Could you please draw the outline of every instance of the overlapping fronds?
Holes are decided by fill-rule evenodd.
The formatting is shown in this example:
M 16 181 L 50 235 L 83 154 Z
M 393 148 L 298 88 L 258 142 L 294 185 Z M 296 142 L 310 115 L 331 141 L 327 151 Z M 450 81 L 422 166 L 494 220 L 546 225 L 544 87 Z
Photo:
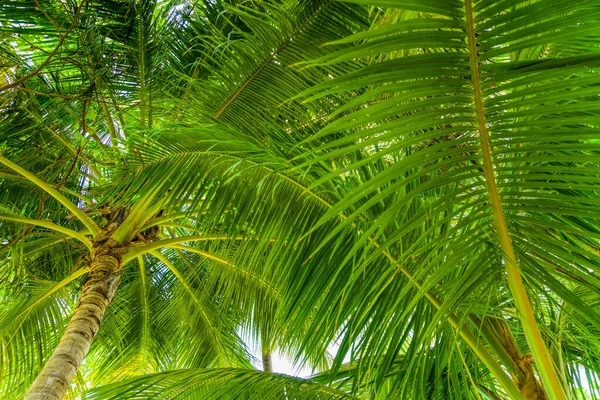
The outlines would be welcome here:
M 329 399 L 352 399 L 353 397 L 346 394 L 306 380 L 288 376 L 249 370 L 228 368 L 230 369 L 184 370 L 167 372 L 150 375 L 97 388 L 84 394 L 84 399 L 114 399 L 127 398 L 138 399 L 153 398 L 210 399 L 251 399 L 255 398 L 272 399 L 308 399 L 312 400 Z
M 346 260 L 365 246 L 372 260 L 388 251 L 427 288 L 442 294 L 451 305 L 470 304 L 470 297 L 484 292 L 491 299 L 514 299 L 523 325 L 541 324 L 548 311 L 537 296 L 569 305 L 573 317 L 596 320 L 597 311 L 583 304 L 567 283 L 578 276 L 578 284 L 596 287 L 598 220 L 592 215 L 598 198 L 593 184 L 598 180 L 597 118 L 597 76 L 598 54 L 592 46 L 581 46 L 576 54 L 525 60 L 522 51 L 517 58 L 513 53 L 541 45 L 558 50 L 567 41 L 590 41 L 597 32 L 597 3 L 531 2 L 520 8 L 511 3 L 453 1 L 432 3 L 367 1 L 363 3 L 406 10 L 416 16 L 344 39 L 357 45 L 349 50 L 340 50 L 315 62 L 322 66 L 351 59 L 389 53 L 395 55 L 307 90 L 309 100 L 329 94 L 367 89 L 364 93 L 341 109 L 349 112 L 305 141 L 316 144 L 304 156 L 304 168 L 319 163 L 336 163 L 336 168 L 313 184 L 313 188 L 345 175 L 355 176 L 365 169 L 370 172 L 322 217 L 321 224 L 346 214 L 338 229 L 362 223 L 366 213 L 379 209 Z M 520 270 L 530 297 L 536 302 L 535 321 L 530 319 L 522 305 L 525 292 L 516 293 L 516 284 L 501 274 L 502 265 Z M 381 309 L 386 318 L 370 319 L 384 337 L 392 334 L 388 322 L 402 308 L 401 296 L 388 296 L 392 303 Z M 359 346 L 370 355 L 381 354 L 381 343 Z M 377 310 L 372 297 L 357 313 Z M 528 334 L 529 347 L 535 347 L 537 339 Z M 394 271 L 398 266 L 390 265 L 383 270 Z M 512 245 L 515 256 L 505 254 Z M 335 229 L 328 240 L 335 243 Z M 482 257 L 474 264 L 473 253 Z M 541 359 L 536 359 L 539 368 L 543 368 Z M 544 329 L 550 339 L 555 335 Z
M 182 22 L 174 27 L 172 34 L 176 44 L 181 35 L 197 35 L 193 40 L 198 44 L 182 53 L 177 51 L 177 56 L 185 56 L 186 63 L 180 59 L 175 60 L 186 85 L 177 85 L 173 94 L 180 102 L 176 113 L 186 110 L 186 121 L 208 121 L 215 119 L 225 122 L 255 137 L 268 141 L 270 137 L 276 136 L 276 140 L 290 142 L 291 137 L 297 137 L 304 130 L 327 119 L 327 111 L 341 104 L 342 98 L 330 98 L 312 105 L 303 105 L 297 101 L 287 102 L 299 92 L 355 68 L 354 63 L 341 64 L 332 68 L 303 70 L 293 64 L 320 57 L 331 50 L 321 48 L 321 44 L 342 38 L 366 26 L 366 14 L 364 8 L 329 0 L 318 1 L 248 2 L 230 6 L 224 5 L 211 34 L 206 34 L 206 25 L 191 21 L 185 22 L 186 15 L 181 15 Z M 180 33 L 182 25 L 186 23 L 185 33 Z
M 71 289 L 73 282 L 77 282 L 86 271 L 85 269 L 78 270 L 58 281 L 52 281 L 34 276 L 23 275 L 36 270 L 24 271 L 15 275 L 8 275 L 5 264 L 2 268 L 2 284 L 0 288 L 2 295 L 2 306 L 0 310 L 0 349 L 2 350 L 0 360 L 0 374 L 2 378 L 0 390 L 6 398 L 18 398 L 28 388 L 45 358 L 49 356 L 57 345 L 74 304 L 76 297 Z M 50 256 L 55 264 L 73 260 L 63 260 L 55 250 Z M 48 265 L 39 265 L 44 273 L 49 271 Z
M 123 247 L 122 284 L 71 394 L 86 393 L 87 398 L 350 398 L 350 394 L 365 398 L 599 398 L 600 378 L 600 224 L 598 218 L 600 172 L 599 90 L 600 48 L 600 1 L 521 0 L 185 1 L 12 1 L 0 4 L 0 246 L 1 395 L 20 397 L 57 341 L 75 301 L 92 245 L 104 240 L 109 216 L 120 211 L 126 220 L 110 238 Z M 326 369 L 330 350 L 335 350 L 332 369 L 307 380 L 251 371 L 253 358 L 239 336 L 248 337 L 267 352 L 278 348 L 300 365 Z

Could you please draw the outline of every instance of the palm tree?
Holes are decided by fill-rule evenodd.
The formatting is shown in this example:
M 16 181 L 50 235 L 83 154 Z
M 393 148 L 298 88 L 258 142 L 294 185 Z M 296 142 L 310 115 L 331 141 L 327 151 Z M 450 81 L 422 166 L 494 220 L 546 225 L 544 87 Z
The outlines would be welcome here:
M 24 271 L 55 271 L 80 258 L 90 270 L 72 325 L 94 291 L 113 296 L 122 264 L 136 260 L 138 272 L 149 262 L 142 254 L 152 255 L 160 262 L 149 270 L 161 280 L 170 270 L 191 300 L 198 289 L 220 310 L 233 310 L 224 337 L 231 338 L 223 353 L 241 354 L 233 326 L 238 322 L 263 338 L 266 361 L 276 339 L 298 359 L 314 361 L 325 356 L 326 343 L 340 343 L 331 368 L 308 382 L 249 372 L 198 369 L 212 364 L 164 364 L 141 372 L 186 368 L 113 383 L 87 392 L 91 398 L 127 398 L 142 390 L 148 398 L 157 393 L 206 398 L 282 396 L 281 386 L 291 398 L 356 395 L 377 398 L 597 398 L 599 377 L 598 206 L 598 69 L 599 1 L 404 1 L 366 0 L 353 3 L 309 2 L 206 3 L 202 8 L 183 2 L 96 3 L 69 7 L 65 24 L 56 22 L 63 9 L 2 6 L 2 11 L 23 24 L 45 49 L 42 60 L 30 64 L 23 49 L 7 53 L 12 67 L 5 74 L 10 97 L 1 104 L 12 112 L 5 120 L 3 203 L 25 211 L 3 213 L 7 272 L 12 280 L 23 279 Z M 66 257 L 23 251 L 40 248 L 39 236 L 50 233 L 83 243 Z M 204 270 L 190 252 L 232 267 L 224 274 Z M 23 148 L 51 140 L 47 161 Z M 43 303 L 5 289 L 5 297 L 28 300 L 28 312 Z M 77 270 L 47 293 L 52 294 L 89 271 Z M 38 327 L 63 316 L 55 302 L 51 317 L 31 319 Z M 118 341 L 106 340 L 106 352 L 118 360 Z M 14 181 L 42 189 L 38 194 L 16 190 Z M 70 149 L 65 132 L 87 145 Z M 43 358 L 35 348 L 26 349 L 34 363 Z M 56 162 L 56 154 L 71 151 L 70 161 Z M 92 217 L 74 204 L 92 204 Z M 61 57 L 62 69 L 52 69 L 54 57 Z M 188 315 L 177 315 L 180 327 L 190 321 Z M 195 350 L 195 357 L 210 346 L 199 343 Z M 172 348 L 188 357 L 187 345 Z M 92 354 L 91 366 L 104 368 Z M 65 30 L 48 40 L 51 29 Z M 132 279 L 127 287 L 145 287 Z M 121 327 L 116 309 L 115 330 Z M 10 33 L 24 28 L 11 24 Z M 56 332 L 45 343 L 56 343 Z
M 271 155 L 230 129 L 210 124 L 166 125 L 170 119 L 179 120 L 180 100 L 165 96 L 154 101 L 172 101 L 171 110 L 161 115 L 159 106 L 148 104 L 153 92 L 163 89 L 160 79 L 152 80 L 148 71 L 161 72 L 133 61 L 175 63 L 177 54 L 167 47 L 159 48 L 153 44 L 176 33 L 181 21 L 176 2 L 161 10 L 152 2 L 137 4 L 123 2 L 107 19 L 107 4 L 85 4 L 63 9 L 51 3 L 30 7 L 13 3 L 2 7 L 8 21 L 18 21 L 9 27 L 24 43 L 7 43 L 12 68 L 5 69 L 4 148 L 3 200 L 4 264 L 2 327 L 4 395 L 18 398 L 36 376 L 27 398 L 63 398 L 102 324 L 93 352 L 78 379 L 79 392 L 88 385 L 164 369 L 216 367 L 250 367 L 249 356 L 237 334 L 240 324 L 262 339 L 267 363 L 272 345 L 300 347 L 285 338 L 273 319 L 280 294 L 269 274 L 276 259 L 286 253 L 277 249 L 300 238 L 298 230 L 276 228 L 277 223 L 289 219 L 292 211 L 281 213 L 279 200 L 271 198 L 272 188 L 299 190 L 290 182 L 271 177 L 272 169 L 253 170 L 253 157 L 240 157 L 247 153 L 265 163 Z M 13 65 L 27 66 L 30 45 L 54 47 L 35 70 L 17 79 Z M 41 70 L 60 56 L 61 71 L 48 77 Z M 324 365 L 325 343 L 317 356 L 300 349 L 316 365 Z M 293 210 L 309 217 L 313 212 L 302 198 Z M 105 42 L 123 38 L 121 29 L 128 32 L 129 43 L 116 43 L 109 52 Z M 75 308 L 65 331 L 62 324 L 69 307 Z M 155 25 L 173 24 L 153 38 Z M 81 81 L 81 87 L 64 92 L 64 86 Z M 59 31 L 56 38 L 47 39 L 47 28 Z M 140 99 L 133 110 L 127 110 L 132 97 Z M 21 141 L 40 149 L 35 156 Z M 160 139 L 150 127 L 160 122 Z M 280 217 L 269 225 L 264 221 L 275 213 Z M 215 41 L 223 34 L 215 21 Z M 171 78 L 179 73 L 175 67 L 168 73 Z M 79 291 L 76 285 L 88 274 Z M 59 30 L 66 18 L 67 31 Z M 131 21 L 119 20 L 124 13 Z M 40 108 L 30 107 L 33 100 Z

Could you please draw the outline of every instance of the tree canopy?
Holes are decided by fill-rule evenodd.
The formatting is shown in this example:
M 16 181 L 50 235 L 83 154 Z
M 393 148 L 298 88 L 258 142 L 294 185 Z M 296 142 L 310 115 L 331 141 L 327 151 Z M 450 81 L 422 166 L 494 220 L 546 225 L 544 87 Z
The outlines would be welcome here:
M 0 8 L 0 396 L 9 399 L 153 399 L 600 399 L 600 117 L 600 1 L 523 0 L 5 0 Z M 271 354 L 276 350 L 314 371 L 313 377 L 301 378 L 272 373 Z M 262 370 L 249 348 L 260 346 Z

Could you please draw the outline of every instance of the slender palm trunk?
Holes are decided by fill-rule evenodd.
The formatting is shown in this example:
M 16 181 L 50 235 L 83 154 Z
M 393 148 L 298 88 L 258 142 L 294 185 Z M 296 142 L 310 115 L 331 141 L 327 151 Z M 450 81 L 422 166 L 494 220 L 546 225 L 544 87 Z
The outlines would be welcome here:
M 34 382 L 25 398 L 27 400 L 62 400 L 69 387 L 74 376 L 82 361 L 88 352 L 92 341 L 98 331 L 107 306 L 112 300 L 120 282 L 120 257 L 117 251 L 106 243 L 95 250 L 90 267 L 90 274 L 82 289 L 82 294 L 76 309 L 57 347 Z
M 271 353 L 267 351 L 263 351 L 262 355 L 263 369 L 264 372 L 273 372 L 272 368 L 272 364 Z
M 260 335 L 261 341 L 261 347 L 263 372 L 273 372 L 272 367 L 272 360 L 271 355 L 273 347 L 272 342 L 269 338 L 272 336 L 272 332 L 270 329 L 272 320 L 269 317 L 261 321 Z

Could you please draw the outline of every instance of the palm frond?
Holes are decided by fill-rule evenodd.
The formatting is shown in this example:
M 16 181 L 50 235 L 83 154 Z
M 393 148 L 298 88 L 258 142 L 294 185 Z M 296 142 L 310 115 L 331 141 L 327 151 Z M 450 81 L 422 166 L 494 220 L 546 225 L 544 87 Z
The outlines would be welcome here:
M 288 376 L 241 369 L 223 369 L 170 371 L 141 377 L 95 389 L 84 394 L 84 399 L 140 398 L 153 398 L 158 395 L 164 398 L 216 399 L 248 399 L 258 397 L 268 399 L 278 399 L 282 398 L 297 399 L 352 399 L 353 397 L 346 394 L 312 382 Z

